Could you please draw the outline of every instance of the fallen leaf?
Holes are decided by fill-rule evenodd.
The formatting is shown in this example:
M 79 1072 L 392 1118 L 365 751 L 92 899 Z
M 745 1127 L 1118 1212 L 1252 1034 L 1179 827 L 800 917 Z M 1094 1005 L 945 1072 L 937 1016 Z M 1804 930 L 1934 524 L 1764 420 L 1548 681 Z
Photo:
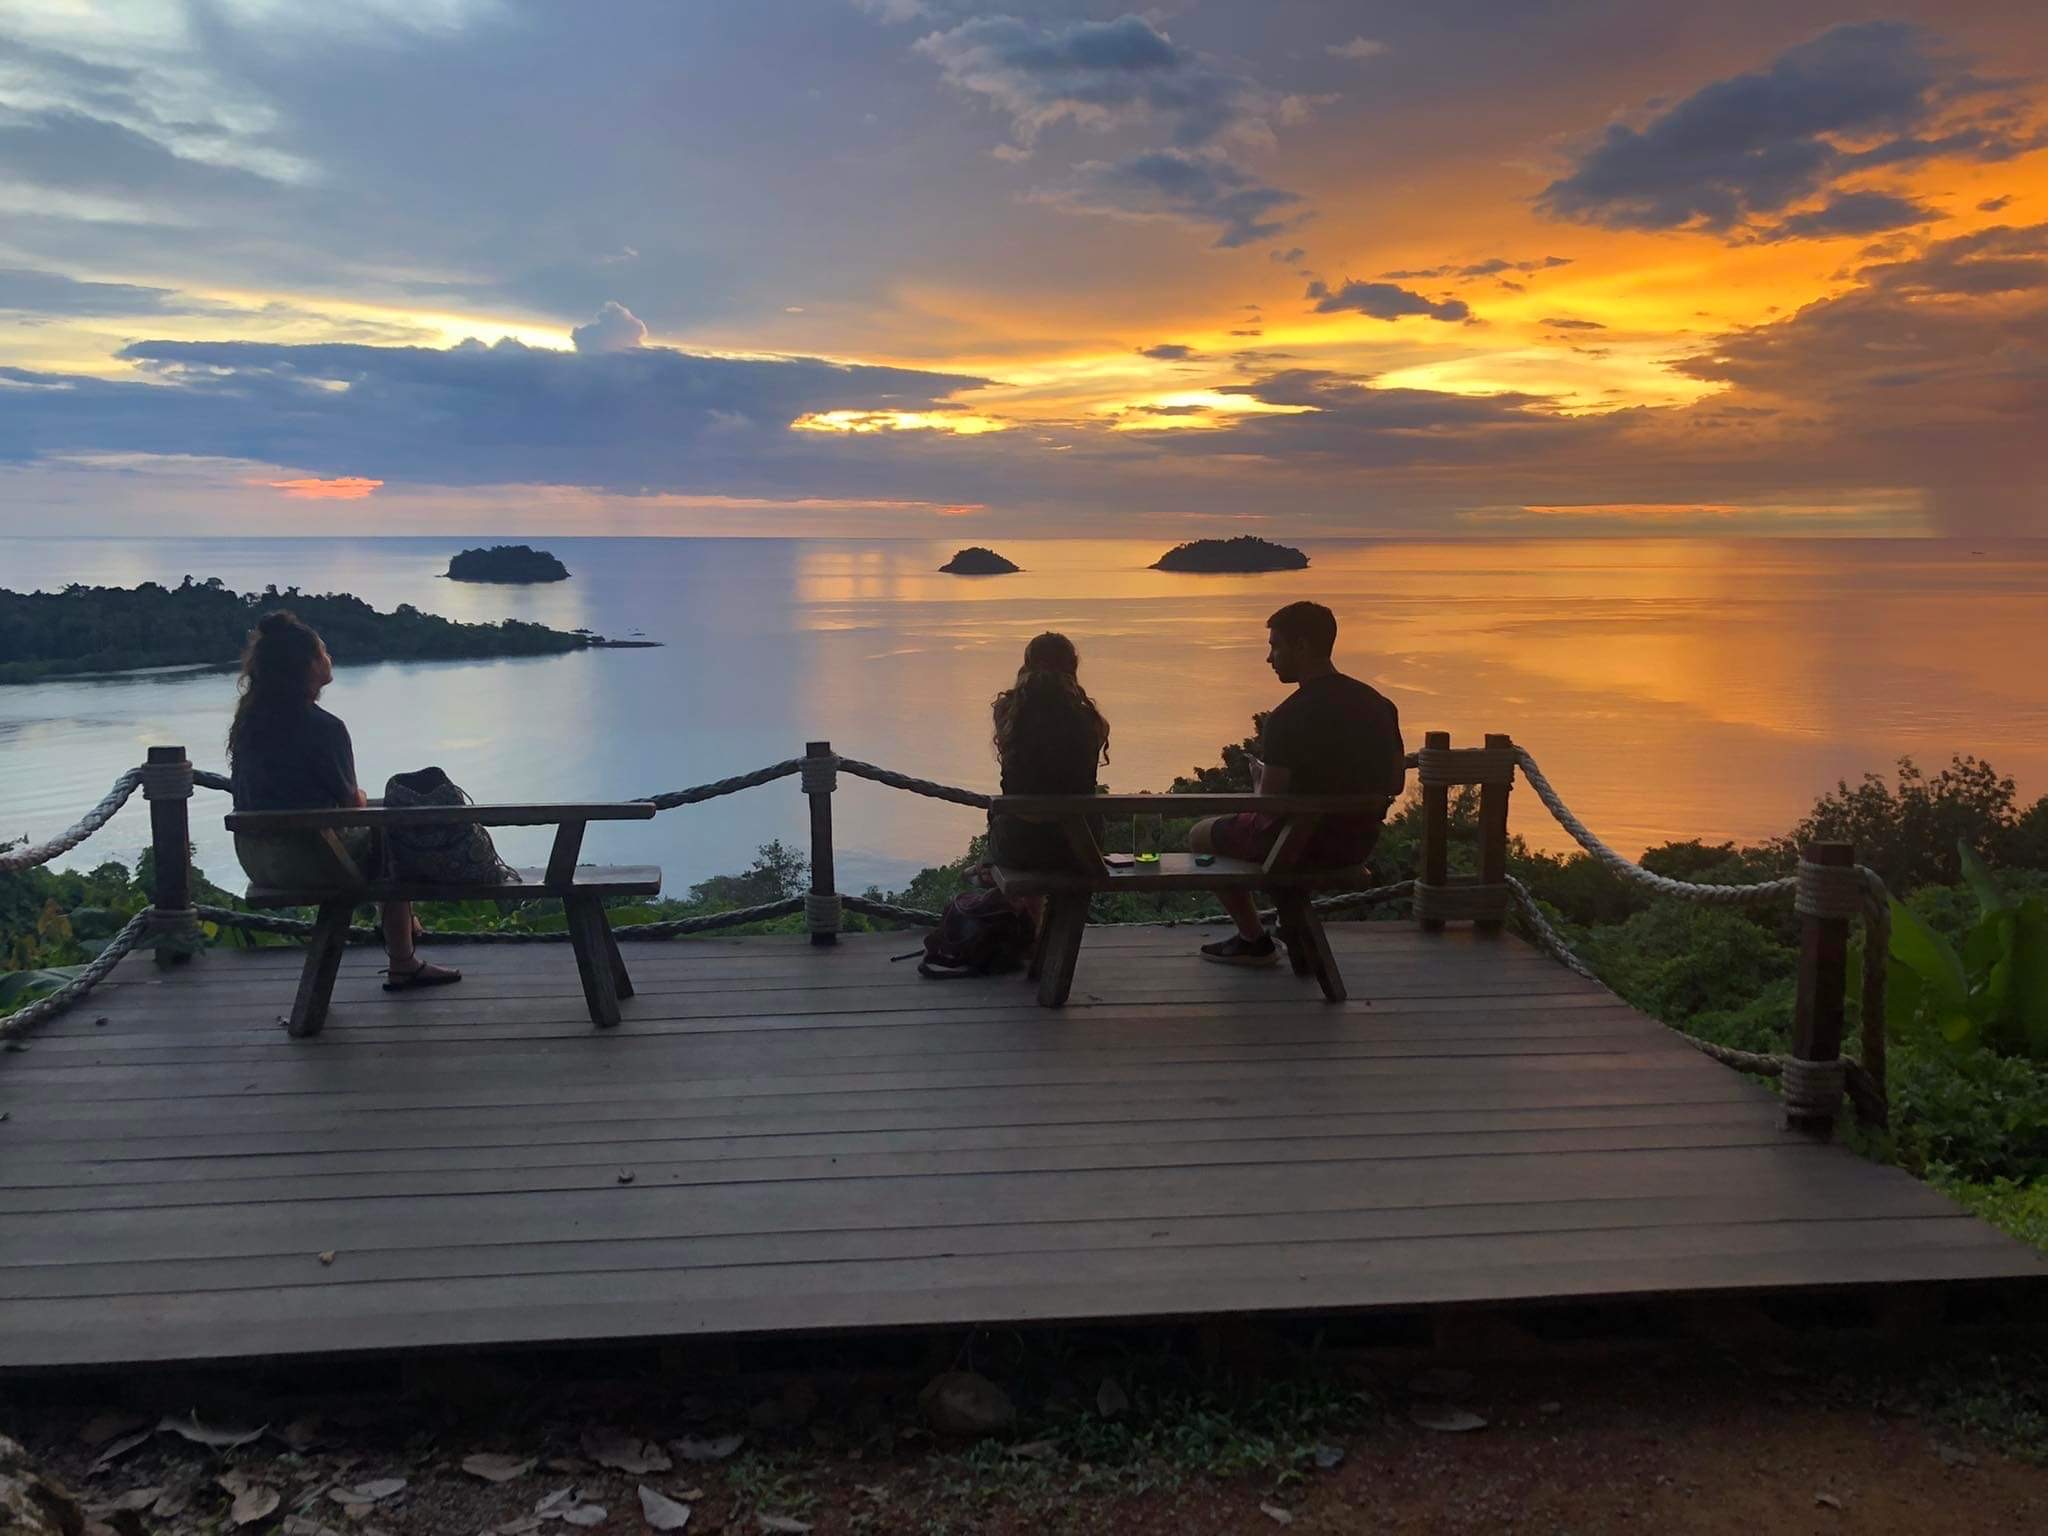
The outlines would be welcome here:
M 556 1472 L 579 1476 L 592 1470 L 591 1464 L 581 1458 L 570 1456 L 556 1456 L 548 1459 L 544 1464 L 548 1469 Z
M 1055 1459 L 1058 1453 L 1055 1442 L 1046 1440 L 1037 1440 L 1011 1446 L 1006 1453 L 1011 1457 L 1036 1461 L 1045 1461 Z
M 265 1432 L 267 1425 L 248 1430 L 236 1428 L 210 1428 L 199 1421 L 194 1413 L 186 1417 L 166 1416 L 157 1424 L 157 1431 L 174 1433 L 191 1442 L 217 1449 L 235 1448 L 253 1443 Z
M 503 1523 L 493 1528 L 497 1536 L 523 1536 L 542 1527 L 546 1522 L 543 1518 L 530 1516 Z
M 764 1513 L 756 1517 L 762 1530 L 773 1533 L 785 1533 L 785 1536 L 800 1536 L 813 1530 L 812 1524 L 789 1516 Z
M 152 1428 L 145 1428 L 117 1438 L 103 1449 L 93 1463 L 91 1470 L 97 1472 L 149 1440 L 156 1431 Z
M 600 1465 L 636 1475 L 670 1470 L 674 1463 L 658 1445 L 614 1429 L 604 1428 L 586 1428 L 581 1435 L 581 1446 L 585 1454 Z
M 536 1505 L 534 1511 L 536 1515 L 546 1514 L 560 1505 L 572 1499 L 576 1491 L 573 1486 L 561 1488 L 543 1497 Z
M 118 1511 L 140 1511 L 150 1508 L 164 1492 L 160 1485 L 150 1485 L 130 1490 L 113 1500 L 109 1508 Z
M 691 1515 L 691 1506 L 675 1500 L 644 1483 L 637 1488 L 644 1519 L 651 1530 L 662 1532 L 681 1531 L 687 1526 Z
M 80 1428 L 77 1437 L 80 1443 L 90 1447 L 100 1446 L 119 1436 L 131 1433 L 148 1425 L 146 1417 L 130 1414 L 109 1412 L 96 1415 Z
M 1096 1397 L 1097 1410 L 1104 1417 L 1116 1417 L 1128 1410 L 1130 1405 L 1126 1392 L 1114 1378 L 1105 1378 L 1100 1384 Z
M 1823 1492 L 1815 1493 L 1814 1500 L 1816 1507 L 1822 1507 L 1839 1511 L 1843 1508 L 1842 1501 L 1836 1496 Z
M 531 1473 L 536 1464 L 535 1460 L 518 1458 L 505 1453 L 473 1453 L 461 1462 L 461 1470 L 491 1483 L 504 1483 Z
M 266 1519 L 276 1511 L 282 1502 L 279 1490 L 263 1483 L 245 1483 L 239 1488 L 229 1486 L 228 1479 L 222 1478 L 222 1485 L 234 1496 L 228 1520 L 238 1528 Z
M 560 1518 L 569 1524 L 585 1528 L 594 1527 L 603 1523 L 608 1517 L 608 1512 L 603 1506 L 592 1504 L 582 1504 L 568 1507 L 560 1511 Z
M 635 1173 L 631 1170 L 620 1170 L 617 1175 L 617 1182 L 622 1185 L 632 1184 L 635 1179 Z
M 196 1485 L 185 1483 L 166 1489 L 151 1507 L 151 1513 L 159 1519 L 174 1519 L 184 1513 L 192 1502 Z
M 370 1506 L 401 1491 L 407 1486 L 407 1479 L 400 1477 L 371 1480 L 360 1484 L 336 1486 L 328 1491 L 329 1498 L 345 1506 Z
M 329 1266 L 334 1263 L 338 1255 L 338 1250 L 328 1250 L 318 1253 L 318 1260 L 324 1266 Z
M 1314 1448 L 1313 1457 L 1315 1466 L 1320 1470 L 1332 1470 L 1339 1466 L 1345 1458 L 1346 1453 L 1343 1447 L 1326 1444 L 1319 1444 Z
M 1461 1433 L 1486 1427 L 1488 1420 L 1468 1410 L 1450 1405 L 1416 1404 L 1410 1407 L 1409 1416 L 1412 1422 L 1421 1427 L 1445 1433 Z
M 1294 1514 L 1282 1507 L 1263 1502 L 1259 1507 L 1261 1513 L 1278 1525 L 1289 1526 L 1294 1522 Z
M 670 1443 L 670 1449 L 683 1460 L 696 1463 L 720 1461 L 728 1458 L 736 1452 L 744 1442 L 744 1436 L 739 1433 L 711 1438 L 684 1437 Z

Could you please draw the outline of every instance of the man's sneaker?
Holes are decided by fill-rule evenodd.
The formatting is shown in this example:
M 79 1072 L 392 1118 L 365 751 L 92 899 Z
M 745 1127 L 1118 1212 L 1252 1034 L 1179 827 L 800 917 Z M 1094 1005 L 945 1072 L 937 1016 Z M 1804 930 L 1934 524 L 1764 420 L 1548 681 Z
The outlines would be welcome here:
M 1280 958 L 1280 948 L 1271 934 L 1263 934 L 1256 941 L 1248 940 L 1237 934 L 1233 934 L 1226 939 L 1200 946 L 1203 959 L 1222 964 L 1260 968 L 1276 965 Z

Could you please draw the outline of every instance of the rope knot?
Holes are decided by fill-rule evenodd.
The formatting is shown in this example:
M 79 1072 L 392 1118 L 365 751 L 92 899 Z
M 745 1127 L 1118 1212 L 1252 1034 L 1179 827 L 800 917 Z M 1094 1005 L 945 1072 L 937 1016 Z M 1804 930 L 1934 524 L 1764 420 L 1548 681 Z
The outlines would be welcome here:
M 1839 1057 L 1830 1061 L 1812 1061 L 1790 1056 L 1782 1057 L 1781 1088 L 1786 1114 L 1830 1118 L 1836 1116 L 1846 1083 L 1846 1063 Z
M 823 794 L 829 795 L 835 792 L 838 763 L 837 756 L 806 757 L 801 760 L 800 781 L 802 792 L 807 795 Z
M 140 771 L 140 785 L 145 799 L 149 801 L 187 799 L 192 798 L 194 786 L 194 769 L 189 761 L 175 762 L 149 762 L 142 765 Z
M 1868 888 L 1864 872 L 1854 865 L 1821 865 L 1801 858 L 1797 872 L 1794 904 L 1796 913 L 1814 918 L 1851 920 L 1864 914 Z
M 802 900 L 807 931 L 814 933 L 838 933 L 842 927 L 842 899 L 836 892 L 807 892 Z

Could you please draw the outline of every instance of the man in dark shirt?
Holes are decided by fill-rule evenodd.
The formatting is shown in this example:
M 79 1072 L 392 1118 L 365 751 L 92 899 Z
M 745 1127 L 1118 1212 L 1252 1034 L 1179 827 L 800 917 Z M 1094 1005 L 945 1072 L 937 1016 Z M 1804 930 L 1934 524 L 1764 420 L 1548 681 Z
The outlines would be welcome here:
M 1296 691 L 1267 716 L 1261 735 L 1261 758 L 1253 761 L 1253 789 L 1259 794 L 1370 795 L 1382 802 L 1371 814 L 1326 820 L 1317 827 L 1301 862 L 1310 868 L 1362 866 L 1376 842 L 1386 807 L 1403 791 L 1405 754 L 1395 705 L 1370 686 L 1337 671 L 1331 660 L 1338 628 L 1333 612 L 1318 603 L 1298 601 L 1269 617 L 1269 663 L 1281 682 L 1297 683 Z M 1282 825 L 1280 819 L 1254 812 L 1199 821 L 1189 835 L 1193 851 L 1261 862 L 1270 853 Z M 1269 966 L 1278 962 L 1279 946 L 1265 929 L 1250 893 L 1239 890 L 1217 892 L 1239 931 L 1227 939 L 1201 947 L 1204 959 L 1234 965 Z

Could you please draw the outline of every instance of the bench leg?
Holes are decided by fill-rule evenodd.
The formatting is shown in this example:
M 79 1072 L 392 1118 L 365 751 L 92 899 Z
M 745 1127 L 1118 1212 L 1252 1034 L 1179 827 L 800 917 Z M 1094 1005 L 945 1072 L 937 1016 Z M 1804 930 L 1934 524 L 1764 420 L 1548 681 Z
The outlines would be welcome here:
M 634 997 L 634 988 L 608 917 L 600 903 L 597 908 L 598 916 L 613 979 L 614 991 L 621 1000 Z
M 1050 897 L 1042 898 L 1027 968 L 1027 979 L 1037 981 L 1041 977 L 1054 919 L 1054 908 Z
M 564 900 L 568 931 L 589 1013 L 595 1026 L 606 1029 L 620 1023 L 619 1001 L 612 968 L 604 919 L 598 897 L 570 897 Z
M 354 905 L 346 901 L 331 901 L 320 905 L 287 1028 L 291 1038 L 308 1038 L 319 1034 L 328 1015 L 331 993 L 345 947 Z
M 1063 1006 L 1069 995 L 1088 916 L 1088 898 L 1086 892 L 1070 892 L 1051 897 L 1048 920 L 1052 927 L 1046 938 L 1046 952 L 1039 979 L 1038 1001 L 1049 1008 Z
M 1329 943 L 1322 919 L 1305 895 L 1296 898 L 1299 904 L 1294 930 L 1301 936 L 1308 969 L 1314 974 L 1326 998 L 1333 1002 L 1343 1002 L 1348 994 Z

